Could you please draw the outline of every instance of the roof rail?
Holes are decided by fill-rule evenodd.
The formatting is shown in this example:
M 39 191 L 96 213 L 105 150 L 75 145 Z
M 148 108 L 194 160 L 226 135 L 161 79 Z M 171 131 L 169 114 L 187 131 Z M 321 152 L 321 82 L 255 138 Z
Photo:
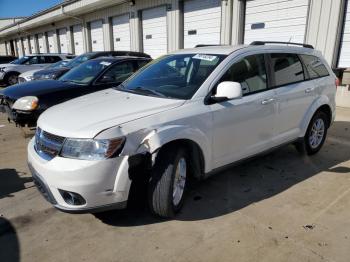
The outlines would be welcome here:
M 199 44 L 194 47 L 196 48 L 203 47 L 218 46 L 223 46 L 219 44 Z
M 281 44 L 292 45 L 301 46 L 305 48 L 315 49 L 314 48 L 312 45 L 308 44 L 300 43 L 290 42 L 274 41 L 254 41 L 249 45 L 257 45 L 274 44 Z

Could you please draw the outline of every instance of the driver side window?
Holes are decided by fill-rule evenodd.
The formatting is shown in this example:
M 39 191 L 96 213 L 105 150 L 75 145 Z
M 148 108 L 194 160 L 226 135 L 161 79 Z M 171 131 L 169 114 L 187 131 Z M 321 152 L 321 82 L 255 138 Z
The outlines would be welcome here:
M 115 83 L 122 82 L 125 80 L 134 73 L 134 69 L 133 62 L 132 61 L 128 61 L 126 62 L 122 62 L 117 64 L 113 66 L 100 78 L 98 82 L 101 83 Z
M 238 62 L 232 65 L 228 70 L 222 77 L 219 82 L 229 81 L 241 83 L 242 91 L 243 95 L 246 95 L 262 91 L 267 89 L 267 80 L 265 64 L 264 55 L 260 54 L 258 55 L 254 55 L 248 56 L 244 58 Z

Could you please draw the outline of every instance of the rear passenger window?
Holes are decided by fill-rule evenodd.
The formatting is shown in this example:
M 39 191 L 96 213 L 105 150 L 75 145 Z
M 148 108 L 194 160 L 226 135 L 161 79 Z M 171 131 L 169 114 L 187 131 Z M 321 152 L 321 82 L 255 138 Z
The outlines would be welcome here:
M 272 69 L 274 73 L 275 77 L 275 86 L 281 86 L 294 83 L 299 82 L 304 80 L 304 76 L 303 67 L 301 62 L 296 54 L 275 53 L 277 54 L 271 54 L 271 59 Z
M 259 92 L 267 89 L 267 82 L 266 71 L 265 66 L 264 55 L 256 55 L 248 56 L 244 58 L 240 61 L 232 65 L 229 69 L 223 76 L 219 82 L 227 81 L 238 82 L 241 84 L 243 95 Z
M 300 55 L 300 56 L 304 63 L 306 67 L 306 69 L 310 79 L 313 79 L 326 76 L 330 75 L 326 67 L 319 58 L 311 55 Z

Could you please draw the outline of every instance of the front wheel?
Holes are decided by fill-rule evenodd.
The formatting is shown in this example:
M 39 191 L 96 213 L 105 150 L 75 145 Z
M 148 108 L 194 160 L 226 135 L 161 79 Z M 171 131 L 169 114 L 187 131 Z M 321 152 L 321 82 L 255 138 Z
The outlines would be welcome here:
M 16 73 L 11 73 L 7 75 L 5 79 L 5 84 L 8 86 L 13 85 L 18 83 L 18 75 L 20 74 Z
M 324 112 L 320 111 L 318 111 L 313 117 L 309 125 L 303 141 L 305 150 L 308 155 L 312 155 L 317 153 L 320 150 L 324 143 L 327 135 L 327 130 L 329 125 L 327 116 Z
M 189 167 L 187 153 L 183 148 L 177 149 L 174 147 L 167 147 L 159 152 L 153 169 L 149 185 L 148 194 L 149 206 L 153 214 L 163 217 L 172 217 L 181 209 L 183 202 L 187 184 Z

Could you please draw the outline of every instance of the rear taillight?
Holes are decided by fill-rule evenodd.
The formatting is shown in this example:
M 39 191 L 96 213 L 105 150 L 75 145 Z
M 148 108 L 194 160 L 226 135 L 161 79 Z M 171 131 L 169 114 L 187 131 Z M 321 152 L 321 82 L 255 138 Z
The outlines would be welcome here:
M 336 89 L 340 84 L 340 79 L 337 77 L 335 81 L 335 83 Z

